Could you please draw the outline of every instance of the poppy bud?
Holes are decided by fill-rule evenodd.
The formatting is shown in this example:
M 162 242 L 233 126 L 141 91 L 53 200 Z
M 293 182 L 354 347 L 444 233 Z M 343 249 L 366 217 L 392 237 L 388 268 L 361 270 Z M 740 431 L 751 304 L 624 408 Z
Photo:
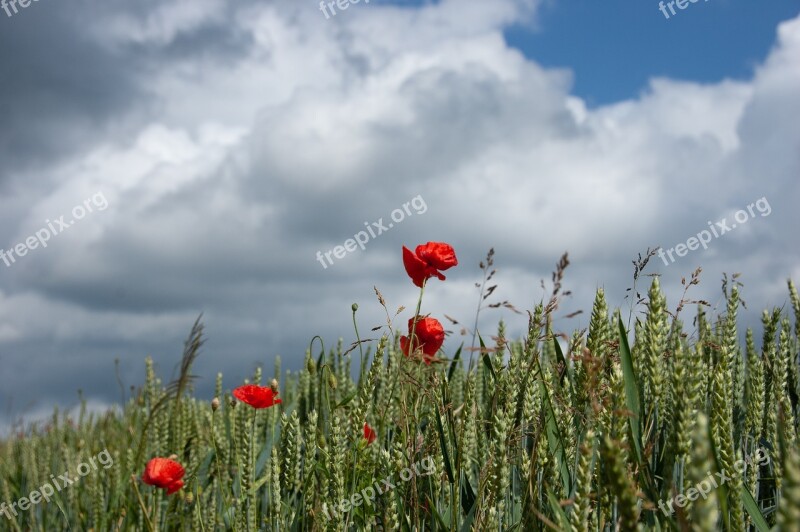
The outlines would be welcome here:
M 218 397 L 214 397 L 211 402 L 212 411 L 217 411 L 220 405 L 220 401 Z
M 273 378 L 270 384 L 270 387 L 275 394 L 277 394 L 279 391 L 279 384 L 277 380 Z
M 312 358 L 309 358 L 307 364 L 307 369 L 309 373 L 309 374 L 314 375 L 316 374 L 316 368 L 317 370 L 316 364 Z
M 352 311 L 355 312 L 358 310 L 358 305 L 357 303 L 353 303 L 351 307 Z
M 337 386 L 337 380 L 335 376 L 332 372 L 329 371 L 328 376 L 328 382 L 329 386 L 332 390 L 336 390 Z

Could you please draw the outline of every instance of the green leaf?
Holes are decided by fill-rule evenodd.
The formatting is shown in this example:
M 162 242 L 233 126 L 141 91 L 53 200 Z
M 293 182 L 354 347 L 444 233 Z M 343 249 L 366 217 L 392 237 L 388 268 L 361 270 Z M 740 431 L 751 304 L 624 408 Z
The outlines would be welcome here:
M 622 323 L 621 318 L 618 317 L 618 324 L 620 340 L 620 356 L 624 380 L 627 408 L 632 412 L 633 417 L 629 418 L 637 462 L 641 465 L 643 461 L 642 444 L 642 438 L 639 423 L 641 416 L 641 408 L 637 382 L 633 367 L 632 358 L 628 342 L 627 334 Z
M 462 450 L 457 438 L 455 429 L 456 425 L 453 415 L 452 404 L 447 384 L 442 380 L 441 385 L 442 398 L 444 409 L 445 417 L 449 431 L 449 440 L 451 444 L 451 448 L 454 452 L 453 463 L 453 472 L 457 471 L 461 469 L 462 459 Z M 447 408 L 449 404 L 451 408 Z
M 496 382 L 497 378 L 490 358 L 488 353 L 485 352 L 486 347 L 479 333 L 478 337 L 481 349 L 481 357 L 484 363 L 487 367 L 494 381 Z
M 557 419 L 554 411 L 548 389 L 543 379 L 540 379 L 540 386 L 544 399 L 544 405 L 546 409 L 546 431 L 550 452 L 557 457 L 561 476 L 564 493 L 569 493 L 571 484 L 570 475 L 568 467 L 568 461 L 565 450 L 565 446 L 556 419 Z M 541 366 L 538 358 L 536 362 L 539 367 L 539 374 L 542 374 Z
M 559 383 L 563 387 L 563 383 L 564 377 L 568 377 L 568 378 L 572 392 L 574 393 L 574 385 L 573 370 L 571 366 L 566 359 L 564 355 L 561 347 L 556 337 L 553 337 L 554 348 L 559 361 L 560 361 L 564 368 L 564 372 L 561 376 Z
M 640 472 L 641 485 L 651 500 L 658 500 L 658 494 L 650 464 L 643 457 L 642 436 L 639 423 L 642 418 L 641 413 L 641 402 L 638 385 L 633 367 L 632 357 L 625 329 L 620 316 L 618 318 L 618 326 L 620 342 L 620 356 L 623 373 L 627 408 L 632 414 L 629 420 L 635 456 Z
M 215 451 L 212 449 L 208 451 L 208 452 L 203 460 L 197 469 L 196 475 L 198 479 L 203 479 L 203 487 L 207 487 L 211 483 L 211 479 L 209 475 L 210 466 L 212 462 L 216 455 Z
M 270 476 L 266 475 L 255 482 L 252 487 L 249 494 L 253 495 L 257 493 L 260 488 L 264 485 L 270 480 Z
M 342 399 L 338 404 L 334 406 L 332 410 L 335 410 L 345 405 L 355 398 L 357 394 L 357 391 L 354 391 Z
M 426 494 L 426 498 L 428 502 L 429 508 L 431 508 L 436 519 L 438 523 L 442 530 L 448 530 L 449 527 L 446 525 L 443 519 L 437 510 L 436 503 L 432 500 L 430 496 Z
M 462 492 L 462 507 L 466 515 L 460 530 L 462 532 L 470 532 L 477 507 L 475 496 L 466 474 L 464 477 L 464 482 Z
M 558 524 L 564 524 L 569 522 L 567 518 L 566 514 L 563 508 L 559 503 L 555 496 L 549 488 L 547 491 L 547 497 L 554 514 L 557 518 Z
M 741 497 L 744 508 L 750 516 L 758 532 L 769 532 L 770 530 L 769 526 L 752 495 L 744 485 L 741 488 Z
M 450 483 L 454 484 L 454 478 L 449 455 L 447 448 L 444 430 L 441 420 L 441 416 L 439 412 L 439 406 L 437 403 L 433 413 L 435 417 L 437 429 L 440 441 L 440 446 L 442 450 L 445 469 Z
M 452 362 L 448 371 L 447 381 L 451 383 L 456 367 L 460 360 L 460 356 L 463 346 L 463 342 L 462 342 L 455 354 L 453 358 Z
M 461 496 L 461 500 L 462 508 L 467 518 L 465 522 L 466 529 L 463 525 L 461 530 L 468 530 L 473 518 L 476 505 L 476 496 L 466 473 L 462 473 Z
M 554 349 L 558 360 L 564 368 L 565 372 L 568 368 L 567 362 L 562 349 L 560 345 L 556 336 L 553 336 L 552 341 L 553 339 Z M 563 374 L 562 377 L 563 379 Z

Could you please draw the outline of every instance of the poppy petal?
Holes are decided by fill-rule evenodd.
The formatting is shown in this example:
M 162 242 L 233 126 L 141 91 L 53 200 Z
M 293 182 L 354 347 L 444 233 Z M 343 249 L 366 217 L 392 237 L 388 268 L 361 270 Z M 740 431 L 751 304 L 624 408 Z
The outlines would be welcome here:
M 458 263 L 453 247 L 447 243 L 429 242 L 425 244 L 417 246 L 415 253 L 422 261 L 438 270 L 445 270 L 457 265 Z
M 377 434 L 375 430 L 370 427 L 366 422 L 363 427 L 364 435 L 364 439 L 366 439 L 369 444 L 373 443 L 377 438 Z
M 409 341 L 408 337 L 404 336 L 403 335 L 400 339 L 400 344 L 401 350 L 404 354 L 405 356 L 409 356 Z
M 414 326 L 414 318 L 409 319 L 408 327 L 409 329 L 409 337 L 404 336 L 400 338 L 400 345 L 401 349 L 406 356 L 410 356 L 409 347 L 412 328 L 414 328 L 415 344 L 415 352 L 421 349 L 424 362 L 429 365 L 443 344 L 445 337 L 444 329 L 441 323 L 434 318 L 429 317 L 419 318 Z
M 146 464 L 144 472 L 142 476 L 142 481 L 146 484 L 161 488 L 168 488 L 168 494 L 172 493 L 184 485 L 182 479 L 186 471 L 179 463 L 167 458 L 156 457 L 152 459 Z M 172 487 L 177 483 L 181 484 L 176 489 L 172 490 Z
M 239 400 L 257 409 L 267 408 L 283 402 L 275 397 L 277 394 L 269 387 L 264 387 L 251 384 L 241 386 L 233 390 L 233 395 Z
M 417 287 L 421 287 L 425 279 L 429 277 L 427 270 L 427 265 L 415 254 L 411 250 L 404 246 L 403 247 L 403 261 L 405 269 L 412 281 Z
M 167 488 L 167 495 L 173 494 L 182 488 L 184 484 L 182 480 L 178 480 L 170 484 Z

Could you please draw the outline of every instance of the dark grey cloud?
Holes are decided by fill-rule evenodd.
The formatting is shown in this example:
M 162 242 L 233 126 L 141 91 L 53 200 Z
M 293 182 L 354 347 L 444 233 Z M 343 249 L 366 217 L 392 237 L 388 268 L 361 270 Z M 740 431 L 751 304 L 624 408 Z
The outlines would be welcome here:
M 38 170 L 56 160 L 86 148 L 110 129 L 110 120 L 124 117 L 126 109 L 141 103 L 142 94 L 130 63 L 87 39 L 77 22 L 68 14 L 76 7 L 59 2 L 33 4 L 10 19 L 0 12 L 0 104 L 3 126 L 0 130 L 0 158 L 4 162 L 0 176 L 0 186 L 11 178 L 15 171 L 25 169 Z

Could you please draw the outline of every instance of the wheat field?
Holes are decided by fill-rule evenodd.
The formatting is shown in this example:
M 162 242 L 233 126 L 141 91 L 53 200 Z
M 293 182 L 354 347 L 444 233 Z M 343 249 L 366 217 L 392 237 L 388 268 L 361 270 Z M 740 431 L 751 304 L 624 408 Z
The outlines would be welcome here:
M 466 341 L 454 352 L 412 350 L 407 344 L 425 341 L 422 328 L 410 340 L 391 326 L 394 316 L 386 309 L 387 325 L 349 346 L 326 347 L 317 336 L 310 344 L 302 371 L 281 373 L 280 359 L 275 358 L 272 378 L 257 370 L 247 383 L 232 383 L 217 375 L 214 397 L 195 396 L 191 367 L 202 351 L 204 327 L 198 318 L 186 342 L 178 378 L 168 384 L 155 373 L 153 360 L 146 359 L 146 381 L 120 409 L 103 415 L 89 415 L 84 407 L 75 418 L 55 411 L 49 423 L 29 428 L 0 442 L 0 529 L 17 531 L 88 530 L 294 531 L 393 530 L 566 530 L 576 532 L 594 530 L 796 530 L 800 519 L 800 455 L 797 448 L 798 422 L 800 299 L 792 281 L 787 282 L 791 308 L 763 310 L 761 331 L 739 330 L 737 320 L 742 288 L 735 278 L 724 281 L 727 304 L 716 316 L 684 300 L 670 310 L 656 276 L 634 314 L 608 308 L 603 290 L 597 290 L 588 329 L 567 335 L 552 330 L 553 312 L 558 306 L 565 258 L 554 275 L 553 296 L 529 311 L 527 336 L 509 339 L 502 321 L 493 336 L 476 335 L 475 350 Z M 160 488 L 151 469 L 143 482 L 146 463 L 157 456 L 178 464 L 173 493 Z M 411 330 L 425 319 L 419 315 L 422 297 L 435 297 L 436 286 L 423 280 Z M 270 398 L 266 404 L 240 400 L 243 388 Z M 490 283 L 491 253 L 482 267 Z M 484 281 L 481 295 L 492 290 Z M 695 275 L 684 286 L 698 283 Z

